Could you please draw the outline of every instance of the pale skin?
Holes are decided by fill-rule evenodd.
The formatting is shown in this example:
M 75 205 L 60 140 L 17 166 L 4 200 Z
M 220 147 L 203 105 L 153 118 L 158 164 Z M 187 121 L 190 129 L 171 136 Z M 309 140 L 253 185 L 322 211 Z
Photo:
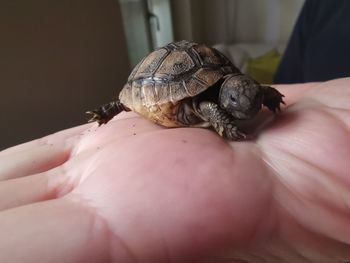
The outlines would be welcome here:
M 132 113 L 122 113 L 105 125 L 89 124 L 67 130 L 0 152 L 0 262 L 63 262 L 67 263 L 92 262 L 162 262 L 216 262 L 292 262 L 346 262 L 350 257 L 350 78 L 321 83 L 282 86 L 276 87 L 284 95 L 287 106 L 282 108 L 282 113 L 274 117 L 272 113 L 261 114 L 258 136 L 248 141 L 228 143 L 211 130 L 195 128 L 164 129 Z

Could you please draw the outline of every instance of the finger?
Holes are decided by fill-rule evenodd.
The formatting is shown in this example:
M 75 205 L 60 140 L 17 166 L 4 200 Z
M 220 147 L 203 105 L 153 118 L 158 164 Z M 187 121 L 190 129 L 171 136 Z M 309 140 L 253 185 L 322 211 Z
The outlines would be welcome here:
M 64 196 L 77 186 L 82 180 L 81 178 L 89 164 L 94 163 L 94 156 L 90 150 L 84 154 L 80 154 L 61 165 L 50 170 L 40 173 L 23 177 L 8 180 L 0 181 L 0 211 L 3 210 L 42 201 L 58 198 Z
M 83 125 L 38 139 L 25 144 L 20 145 L 1 152 L 0 159 L 0 180 L 12 179 L 34 174 L 43 172 L 51 169 L 67 161 L 70 155 L 71 150 L 84 132 L 90 126 Z
M 6 155 L 0 158 L 0 180 L 12 179 L 43 172 L 53 168 L 63 163 L 68 159 L 70 154 L 70 150 L 68 146 L 54 145 L 43 145 L 33 149 L 29 149 L 19 152 L 11 154 Z
M 0 245 L 1 249 L 0 258 L 0 262 L 6 262 L 17 263 L 24 262 L 28 263 L 51 262 L 63 262 L 67 263 L 88 262 L 110 262 L 109 233 L 105 222 L 92 211 L 77 202 L 73 202 L 65 199 L 59 199 L 42 202 L 0 212 Z M 41 251 L 44 253 L 37 253 Z
M 30 150 L 39 146 L 41 146 L 47 144 L 57 144 L 63 141 L 67 141 L 68 139 L 83 133 L 85 131 L 91 127 L 91 124 L 86 124 L 63 130 L 58 132 L 38 139 L 11 147 L 6 149 L 2 151 L 0 151 L 0 158 L 5 155 L 10 154 L 18 153 L 18 152 Z
M 62 169 L 57 169 L 46 172 L 21 178 L 17 178 L 12 180 L 8 180 L 0 182 L 0 211 L 37 202 L 56 198 L 68 192 L 72 189 L 72 184 L 68 184 L 68 179 L 64 174 Z

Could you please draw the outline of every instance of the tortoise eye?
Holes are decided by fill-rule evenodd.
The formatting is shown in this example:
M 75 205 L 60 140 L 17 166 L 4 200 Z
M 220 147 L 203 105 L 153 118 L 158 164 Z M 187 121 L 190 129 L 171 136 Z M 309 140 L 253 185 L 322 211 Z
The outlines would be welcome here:
M 238 104 L 237 99 L 237 98 L 232 95 L 230 95 L 230 99 L 233 105 L 236 106 Z

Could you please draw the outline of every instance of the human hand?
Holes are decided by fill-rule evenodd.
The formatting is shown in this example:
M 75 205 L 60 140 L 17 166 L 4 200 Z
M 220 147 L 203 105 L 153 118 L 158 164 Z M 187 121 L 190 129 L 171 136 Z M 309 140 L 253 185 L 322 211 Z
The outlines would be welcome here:
M 260 127 L 259 136 L 250 141 L 228 143 L 209 130 L 191 128 L 165 129 L 131 113 L 122 113 L 105 126 L 84 125 L 0 152 L 0 262 L 216 262 L 342 262 L 350 259 L 349 206 L 350 194 L 350 112 L 350 79 L 341 79 L 324 83 L 280 86 L 279 90 L 284 94 L 287 106 L 280 115 L 258 123 Z

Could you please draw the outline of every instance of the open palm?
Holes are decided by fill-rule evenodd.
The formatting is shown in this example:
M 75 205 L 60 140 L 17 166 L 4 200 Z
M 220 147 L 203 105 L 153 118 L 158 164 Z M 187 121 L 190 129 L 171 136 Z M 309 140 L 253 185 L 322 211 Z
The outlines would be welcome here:
M 97 124 L 78 127 L 0 152 L 0 228 L 2 235 L 0 245 L 7 253 L 0 253 L 0 262 L 93 262 L 302 262 L 343 262 L 350 258 L 350 161 L 350 79 L 341 79 L 324 83 L 284 86 L 278 88 L 286 97 L 287 107 L 276 117 L 265 113 L 264 120 L 255 120 L 259 126 L 258 136 L 250 141 L 228 143 L 209 130 L 189 128 L 165 129 L 131 113 L 123 113 L 106 125 L 97 128 Z

